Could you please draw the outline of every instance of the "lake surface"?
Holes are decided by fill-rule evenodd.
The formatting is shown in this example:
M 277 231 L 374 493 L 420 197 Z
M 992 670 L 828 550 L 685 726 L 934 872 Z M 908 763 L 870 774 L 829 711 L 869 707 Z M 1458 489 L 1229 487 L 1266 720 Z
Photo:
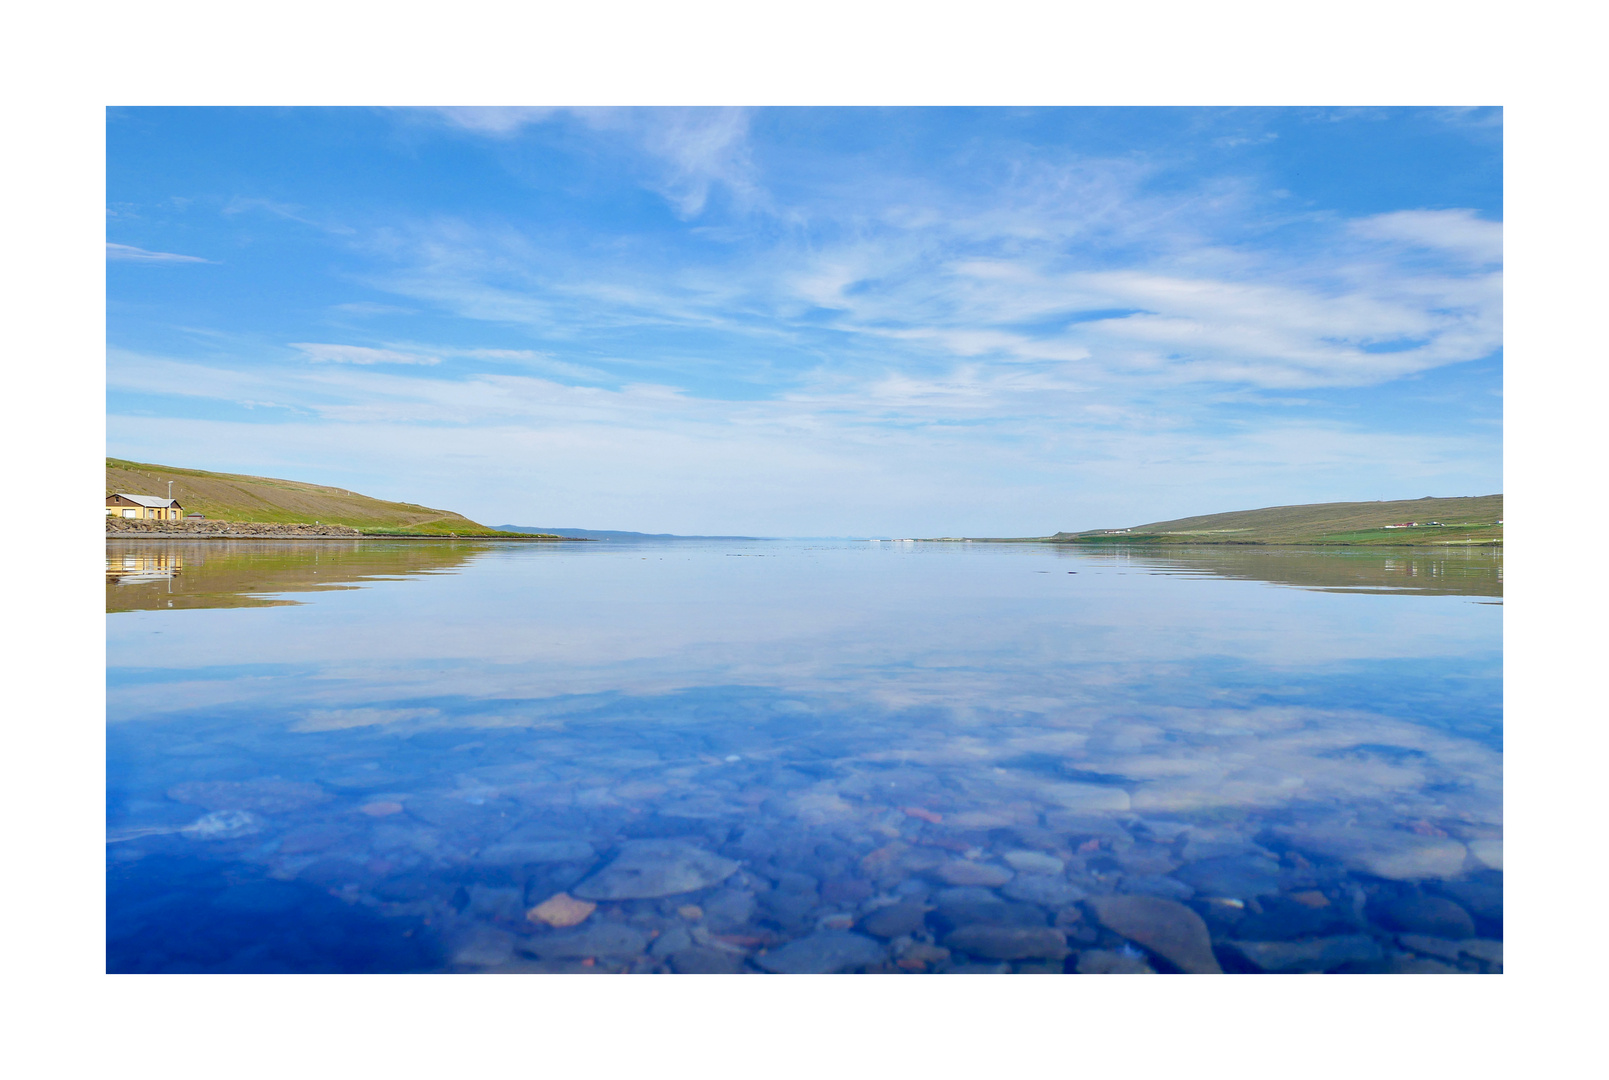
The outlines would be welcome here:
M 1502 970 L 1502 554 L 1490 550 L 1080 549 L 1044 545 L 761 541 L 605 543 L 108 540 L 107 970 L 231 971 L 1111 973 L 1196 971 L 1491 972 Z

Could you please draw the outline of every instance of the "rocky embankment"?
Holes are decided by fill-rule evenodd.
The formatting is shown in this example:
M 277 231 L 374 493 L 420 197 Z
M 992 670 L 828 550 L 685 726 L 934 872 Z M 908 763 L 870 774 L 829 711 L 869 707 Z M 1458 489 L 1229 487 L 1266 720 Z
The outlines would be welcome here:
M 344 525 L 323 525 L 299 523 L 273 523 L 231 522 L 210 520 L 163 521 L 107 517 L 107 535 L 140 535 L 273 538 L 296 537 L 332 537 L 355 538 L 363 535 L 359 530 Z

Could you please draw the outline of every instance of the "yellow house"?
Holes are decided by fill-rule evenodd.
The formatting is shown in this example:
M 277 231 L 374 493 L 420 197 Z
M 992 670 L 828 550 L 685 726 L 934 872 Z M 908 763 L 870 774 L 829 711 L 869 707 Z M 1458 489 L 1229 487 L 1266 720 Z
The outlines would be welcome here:
M 126 518 L 160 520 L 181 520 L 184 515 L 183 507 L 176 500 L 159 497 L 122 493 L 106 495 L 106 515 Z

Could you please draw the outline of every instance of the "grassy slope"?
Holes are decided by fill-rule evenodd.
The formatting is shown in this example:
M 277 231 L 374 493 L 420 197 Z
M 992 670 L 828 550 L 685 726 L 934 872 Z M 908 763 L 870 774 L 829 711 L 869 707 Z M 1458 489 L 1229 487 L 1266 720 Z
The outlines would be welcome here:
M 173 494 L 187 512 L 200 513 L 211 519 L 238 522 L 342 524 L 371 533 L 477 536 L 504 535 L 457 514 L 412 504 L 381 501 L 340 489 L 288 480 L 209 472 L 107 458 L 106 465 L 106 491 L 166 497 L 168 480 L 173 480 Z
M 1193 517 L 1136 526 L 1116 535 L 1106 530 L 1056 534 L 1051 540 L 1068 543 L 1331 544 L 1370 546 L 1421 544 L 1489 544 L 1502 542 L 1503 495 L 1352 503 L 1333 503 L 1278 507 Z M 1445 526 L 1385 530 L 1384 525 L 1410 521 L 1423 522 L 1432 520 L 1443 522 Z

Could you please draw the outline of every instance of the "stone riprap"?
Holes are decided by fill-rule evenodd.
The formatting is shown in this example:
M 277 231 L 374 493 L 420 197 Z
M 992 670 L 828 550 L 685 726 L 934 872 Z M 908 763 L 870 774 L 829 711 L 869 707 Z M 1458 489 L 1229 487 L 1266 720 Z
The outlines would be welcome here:
M 327 524 L 230 522 L 217 520 L 197 520 L 163 521 L 123 518 L 108 516 L 106 520 L 106 535 L 144 535 L 190 537 L 237 537 L 260 538 L 316 537 L 356 538 L 364 535 L 360 530 L 348 526 Z

